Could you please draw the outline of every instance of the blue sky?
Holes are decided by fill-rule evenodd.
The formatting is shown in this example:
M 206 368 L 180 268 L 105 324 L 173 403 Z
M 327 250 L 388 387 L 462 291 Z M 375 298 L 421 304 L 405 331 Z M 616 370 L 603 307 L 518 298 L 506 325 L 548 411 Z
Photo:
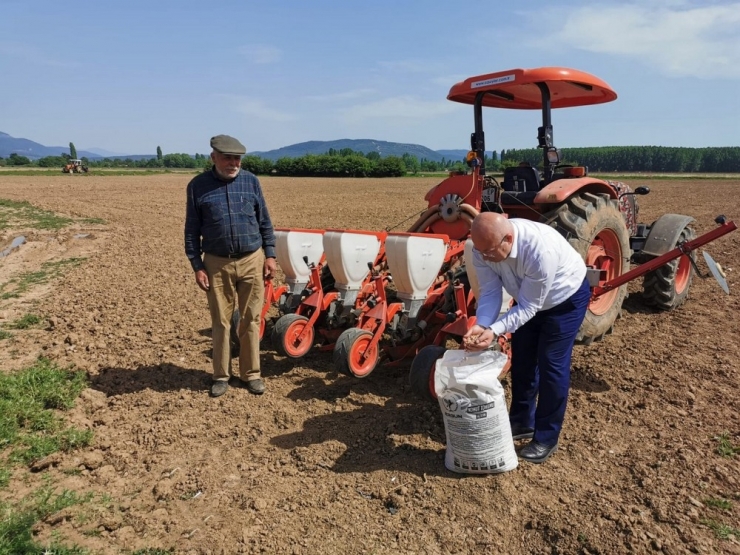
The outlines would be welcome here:
M 371 2 L 222 0 L 218 2 L 187 0 L 76 1 L 0 0 L 0 131 L 49 145 L 67 145 L 71 140 L 78 149 L 99 148 L 122 154 L 154 153 L 159 145 L 164 152 L 208 153 L 209 137 L 223 132 L 238 137 L 250 151 L 263 151 L 304 141 L 366 138 L 421 144 L 434 149 L 467 149 L 472 128 L 472 108 L 445 100 L 451 85 L 468 77 L 515 68 L 565 66 L 593 73 L 609 83 L 620 96 L 614 103 L 553 111 L 554 137 L 556 146 L 652 145 L 697 147 L 740 145 L 740 1 L 688 0 L 590 1 L 512 1 L 462 2 L 385 0 Z M 489 109 L 484 116 L 487 149 L 535 147 L 540 112 Z

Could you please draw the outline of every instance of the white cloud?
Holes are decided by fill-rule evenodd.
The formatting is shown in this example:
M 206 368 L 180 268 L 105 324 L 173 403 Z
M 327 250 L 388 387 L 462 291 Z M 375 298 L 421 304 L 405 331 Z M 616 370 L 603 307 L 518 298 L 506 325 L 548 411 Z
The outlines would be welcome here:
M 281 59 L 282 53 L 280 49 L 269 45 L 253 44 L 243 46 L 239 49 L 242 55 L 243 55 L 250 61 L 255 64 L 269 64 L 277 62 Z
M 229 103 L 236 112 L 248 116 L 268 121 L 281 122 L 293 121 L 297 118 L 292 114 L 271 108 L 262 101 L 263 100 L 236 95 L 222 94 L 218 94 L 217 97 L 222 99 Z
M 590 6 L 574 10 L 564 19 L 561 14 L 562 27 L 546 40 L 564 43 L 578 49 L 632 58 L 664 74 L 681 77 L 688 76 L 707 78 L 740 78 L 740 3 L 736 2 L 722 5 L 709 5 L 670 0 L 649 2 Z
M 397 96 L 371 103 L 359 104 L 341 111 L 341 115 L 346 122 L 352 124 L 360 123 L 368 120 L 389 119 L 426 120 L 455 111 L 456 106 L 446 101 L 426 101 L 410 96 Z

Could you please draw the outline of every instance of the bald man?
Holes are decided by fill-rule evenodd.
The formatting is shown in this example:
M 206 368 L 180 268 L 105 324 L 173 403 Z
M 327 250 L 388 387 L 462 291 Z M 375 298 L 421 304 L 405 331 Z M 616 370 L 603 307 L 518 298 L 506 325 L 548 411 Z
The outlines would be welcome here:
M 514 439 L 532 439 L 519 452 L 519 458 L 534 463 L 543 463 L 556 451 L 565 413 L 570 382 L 571 355 L 577 332 L 585 316 L 591 295 L 584 261 L 563 236 L 550 226 L 523 219 L 508 219 L 499 213 L 485 212 L 475 218 L 471 230 L 473 245 L 473 263 L 481 286 L 476 314 L 477 322 L 463 337 L 463 348 L 475 351 L 487 349 L 499 335 L 512 332 L 512 400 L 509 415 Z M 503 287 L 516 299 L 516 305 L 500 316 Z

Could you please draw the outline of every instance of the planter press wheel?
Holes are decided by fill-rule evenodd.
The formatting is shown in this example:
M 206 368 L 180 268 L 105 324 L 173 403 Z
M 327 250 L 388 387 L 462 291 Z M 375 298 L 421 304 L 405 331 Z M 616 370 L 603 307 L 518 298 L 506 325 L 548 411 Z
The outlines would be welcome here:
M 368 348 L 374 335 L 369 331 L 357 328 L 349 328 L 342 333 L 337 340 L 333 353 L 333 359 L 336 370 L 340 373 L 360 378 L 368 376 L 376 367 L 379 359 L 379 351 L 377 345 L 370 350 Z
M 694 250 L 687 255 L 683 255 L 645 275 L 643 282 L 643 300 L 645 304 L 666 311 L 675 309 L 686 301 L 695 271 L 692 262 L 697 258 Z M 693 229 L 687 225 L 682 231 L 677 243 L 694 240 L 696 235 Z
M 273 345 L 278 354 L 292 358 L 300 358 L 306 355 L 311 349 L 314 343 L 315 331 L 313 326 L 308 327 L 308 331 L 301 340 L 299 337 L 307 327 L 308 319 L 304 316 L 290 313 L 282 316 L 275 323 L 272 334 L 272 339 Z
M 411 368 L 409 374 L 409 384 L 412 391 L 423 399 L 429 401 L 437 401 L 434 379 L 435 375 L 436 361 L 443 356 L 446 350 L 444 347 L 436 345 L 427 345 L 420 350 L 412 361 Z

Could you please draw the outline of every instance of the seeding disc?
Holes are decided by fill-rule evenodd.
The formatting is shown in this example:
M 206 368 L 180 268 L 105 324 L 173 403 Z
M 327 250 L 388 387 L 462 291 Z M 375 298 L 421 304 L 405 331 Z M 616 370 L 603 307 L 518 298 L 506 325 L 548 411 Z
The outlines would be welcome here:
M 720 286 L 726 294 L 729 294 L 729 288 L 726 280 L 724 276 L 724 273 L 720 267 L 709 254 L 705 249 L 702 253 L 709 269 L 711 273 Z

